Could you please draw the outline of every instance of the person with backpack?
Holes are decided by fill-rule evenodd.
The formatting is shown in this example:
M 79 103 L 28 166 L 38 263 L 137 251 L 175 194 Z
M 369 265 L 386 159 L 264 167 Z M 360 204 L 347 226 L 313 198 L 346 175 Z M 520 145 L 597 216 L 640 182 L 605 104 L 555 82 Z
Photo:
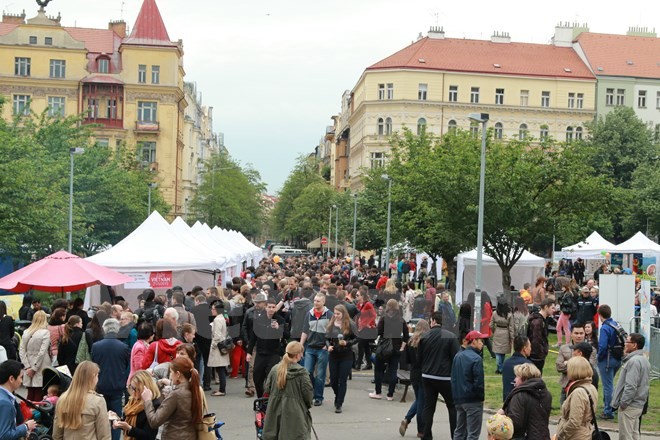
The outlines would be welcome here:
M 162 318 L 164 315 L 165 308 L 155 302 L 155 292 L 151 289 L 145 289 L 142 294 L 145 299 L 145 303 L 140 319 L 144 321 L 148 322 L 155 327 L 158 320 Z
M 613 410 L 611 403 L 613 392 L 613 381 L 616 374 L 621 365 L 621 360 L 623 356 L 625 343 L 628 336 L 624 329 L 611 317 L 612 314 L 611 307 L 605 304 L 599 307 L 598 312 L 602 323 L 600 327 L 598 354 L 598 367 L 603 386 L 603 402 L 604 404 L 603 413 L 598 417 L 605 420 L 610 420 L 614 418 Z

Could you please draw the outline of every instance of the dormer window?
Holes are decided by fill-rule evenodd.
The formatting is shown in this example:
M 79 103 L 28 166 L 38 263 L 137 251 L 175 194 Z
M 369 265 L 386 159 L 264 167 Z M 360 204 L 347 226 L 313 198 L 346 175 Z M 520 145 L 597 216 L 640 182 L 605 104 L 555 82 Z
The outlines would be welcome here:
M 99 57 L 97 60 L 98 65 L 97 65 L 99 74 L 100 73 L 109 73 L 109 59 L 105 57 Z

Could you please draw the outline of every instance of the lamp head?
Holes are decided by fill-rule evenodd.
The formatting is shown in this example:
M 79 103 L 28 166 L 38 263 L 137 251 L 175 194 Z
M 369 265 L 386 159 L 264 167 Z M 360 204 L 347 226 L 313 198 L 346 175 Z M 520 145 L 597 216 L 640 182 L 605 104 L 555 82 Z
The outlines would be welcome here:
M 391 179 L 389 175 L 387 174 L 382 174 L 381 177 L 385 180 L 389 180 Z
M 487 113 L 470 113 L 468 116 L 470 120 L 475 121 L 473 122 L 483 123 L 488 121 L 489 119 L 489 114 Z
M 83 148 L 78 147 L 76 148 L 70 148 L 70 154 L 80 154 L 84 153 L 85 149 Z

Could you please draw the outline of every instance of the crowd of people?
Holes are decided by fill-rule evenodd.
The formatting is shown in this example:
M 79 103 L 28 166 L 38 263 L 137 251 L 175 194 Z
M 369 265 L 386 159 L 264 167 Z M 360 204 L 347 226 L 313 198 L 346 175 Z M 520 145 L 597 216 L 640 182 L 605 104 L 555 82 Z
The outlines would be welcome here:
M 383 272 L 365 260 L 293 258 L 265 260 L 219 287 L 183 289 L 178 286 L 159 294 L 149 288 L 142 292 L 134 309 L 117 295 L 94 310 L 83 310 L 83 300 L 56 300 L 49 310 L 27 295 L 21 314 L 32 321 L 18 348 L 13 345 L 14 323 L 0 300 L 0 343 L 9 358 L 0 365 L 0 439 L 20 438 L 35 429 L 35 421 L 21 416 L 14 393 L 23 385 L 31 402 L 56 397 L 53 437 L 69 439 L 196 439 L 199 426 L 208 409 L 207 397 L 225 397 L 229 378 L 241 379 L 246 397 L 269 397 L 263 439 L 309 438 L 312 427 L 311 407 L 324 405 L 328 387 L 334 393 L 333 408 L 338 415 L 344 411 L 348 381 L 353 371 L 373 370 L 374 390 L 365 398 L 393 400 L 402 365 L 408 370 L 415 397 L 398 430 L 403 437 L 414 418 L 418 438 L 433 439 L 433 420 L 440 395 L 448 411 L 452 439 L 479 439 L 485 397 L 484 348 L 496 361 L 496 372 L 502 376 L 503 396 L 498 416 L 511 425 L 514 439 L 550 439 L 548 424 L 553 398 L 558 398 L 562 409 L 556 440 L 590 438 L 600 383 L 602 387 L 603 419 L 612 419 L 616 411 L 623 438 L 639 438 L 640 420 L 648 398 L 650 366 L 643 353 L 644 337 L 636 332 L 629 335 L 612 318 L 610 306 L 598 302 L 598 284 L 590 279 L 580 288 L 578 280 L 554 274 L 523 286 L 510 305 L 502 296 L 494 303 L 485 291 L 478 305 L 472 292 L 461 305 L 454 305 L 451 293 L 436 286 L 435 267 L 425 259 L 417 266 L 413 258 L 401 260 Z M 559 309 L 556 371 L 560 374 L 561 396 L 551 396 L 542 376 L 550 353 L 547 319 Z M 61 396 L 44 395 L 43 369 L 52 366 L 66 366 L 74 379 Z M 481 309 L 480 327 L 472 330 L 475 306 Z M 622 372 L 615 387 L 614 376 L 621 367 Z

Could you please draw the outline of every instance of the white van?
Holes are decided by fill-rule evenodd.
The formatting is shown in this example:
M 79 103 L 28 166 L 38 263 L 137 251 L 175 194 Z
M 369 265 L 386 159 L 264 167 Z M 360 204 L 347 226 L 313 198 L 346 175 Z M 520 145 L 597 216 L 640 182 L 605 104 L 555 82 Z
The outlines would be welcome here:
M 289 249 L 293 249 L 293 247 L 284 245 L 274 245 L 271 250 L 271 254 L 276 255 L 281 255 L 285 250 Z

